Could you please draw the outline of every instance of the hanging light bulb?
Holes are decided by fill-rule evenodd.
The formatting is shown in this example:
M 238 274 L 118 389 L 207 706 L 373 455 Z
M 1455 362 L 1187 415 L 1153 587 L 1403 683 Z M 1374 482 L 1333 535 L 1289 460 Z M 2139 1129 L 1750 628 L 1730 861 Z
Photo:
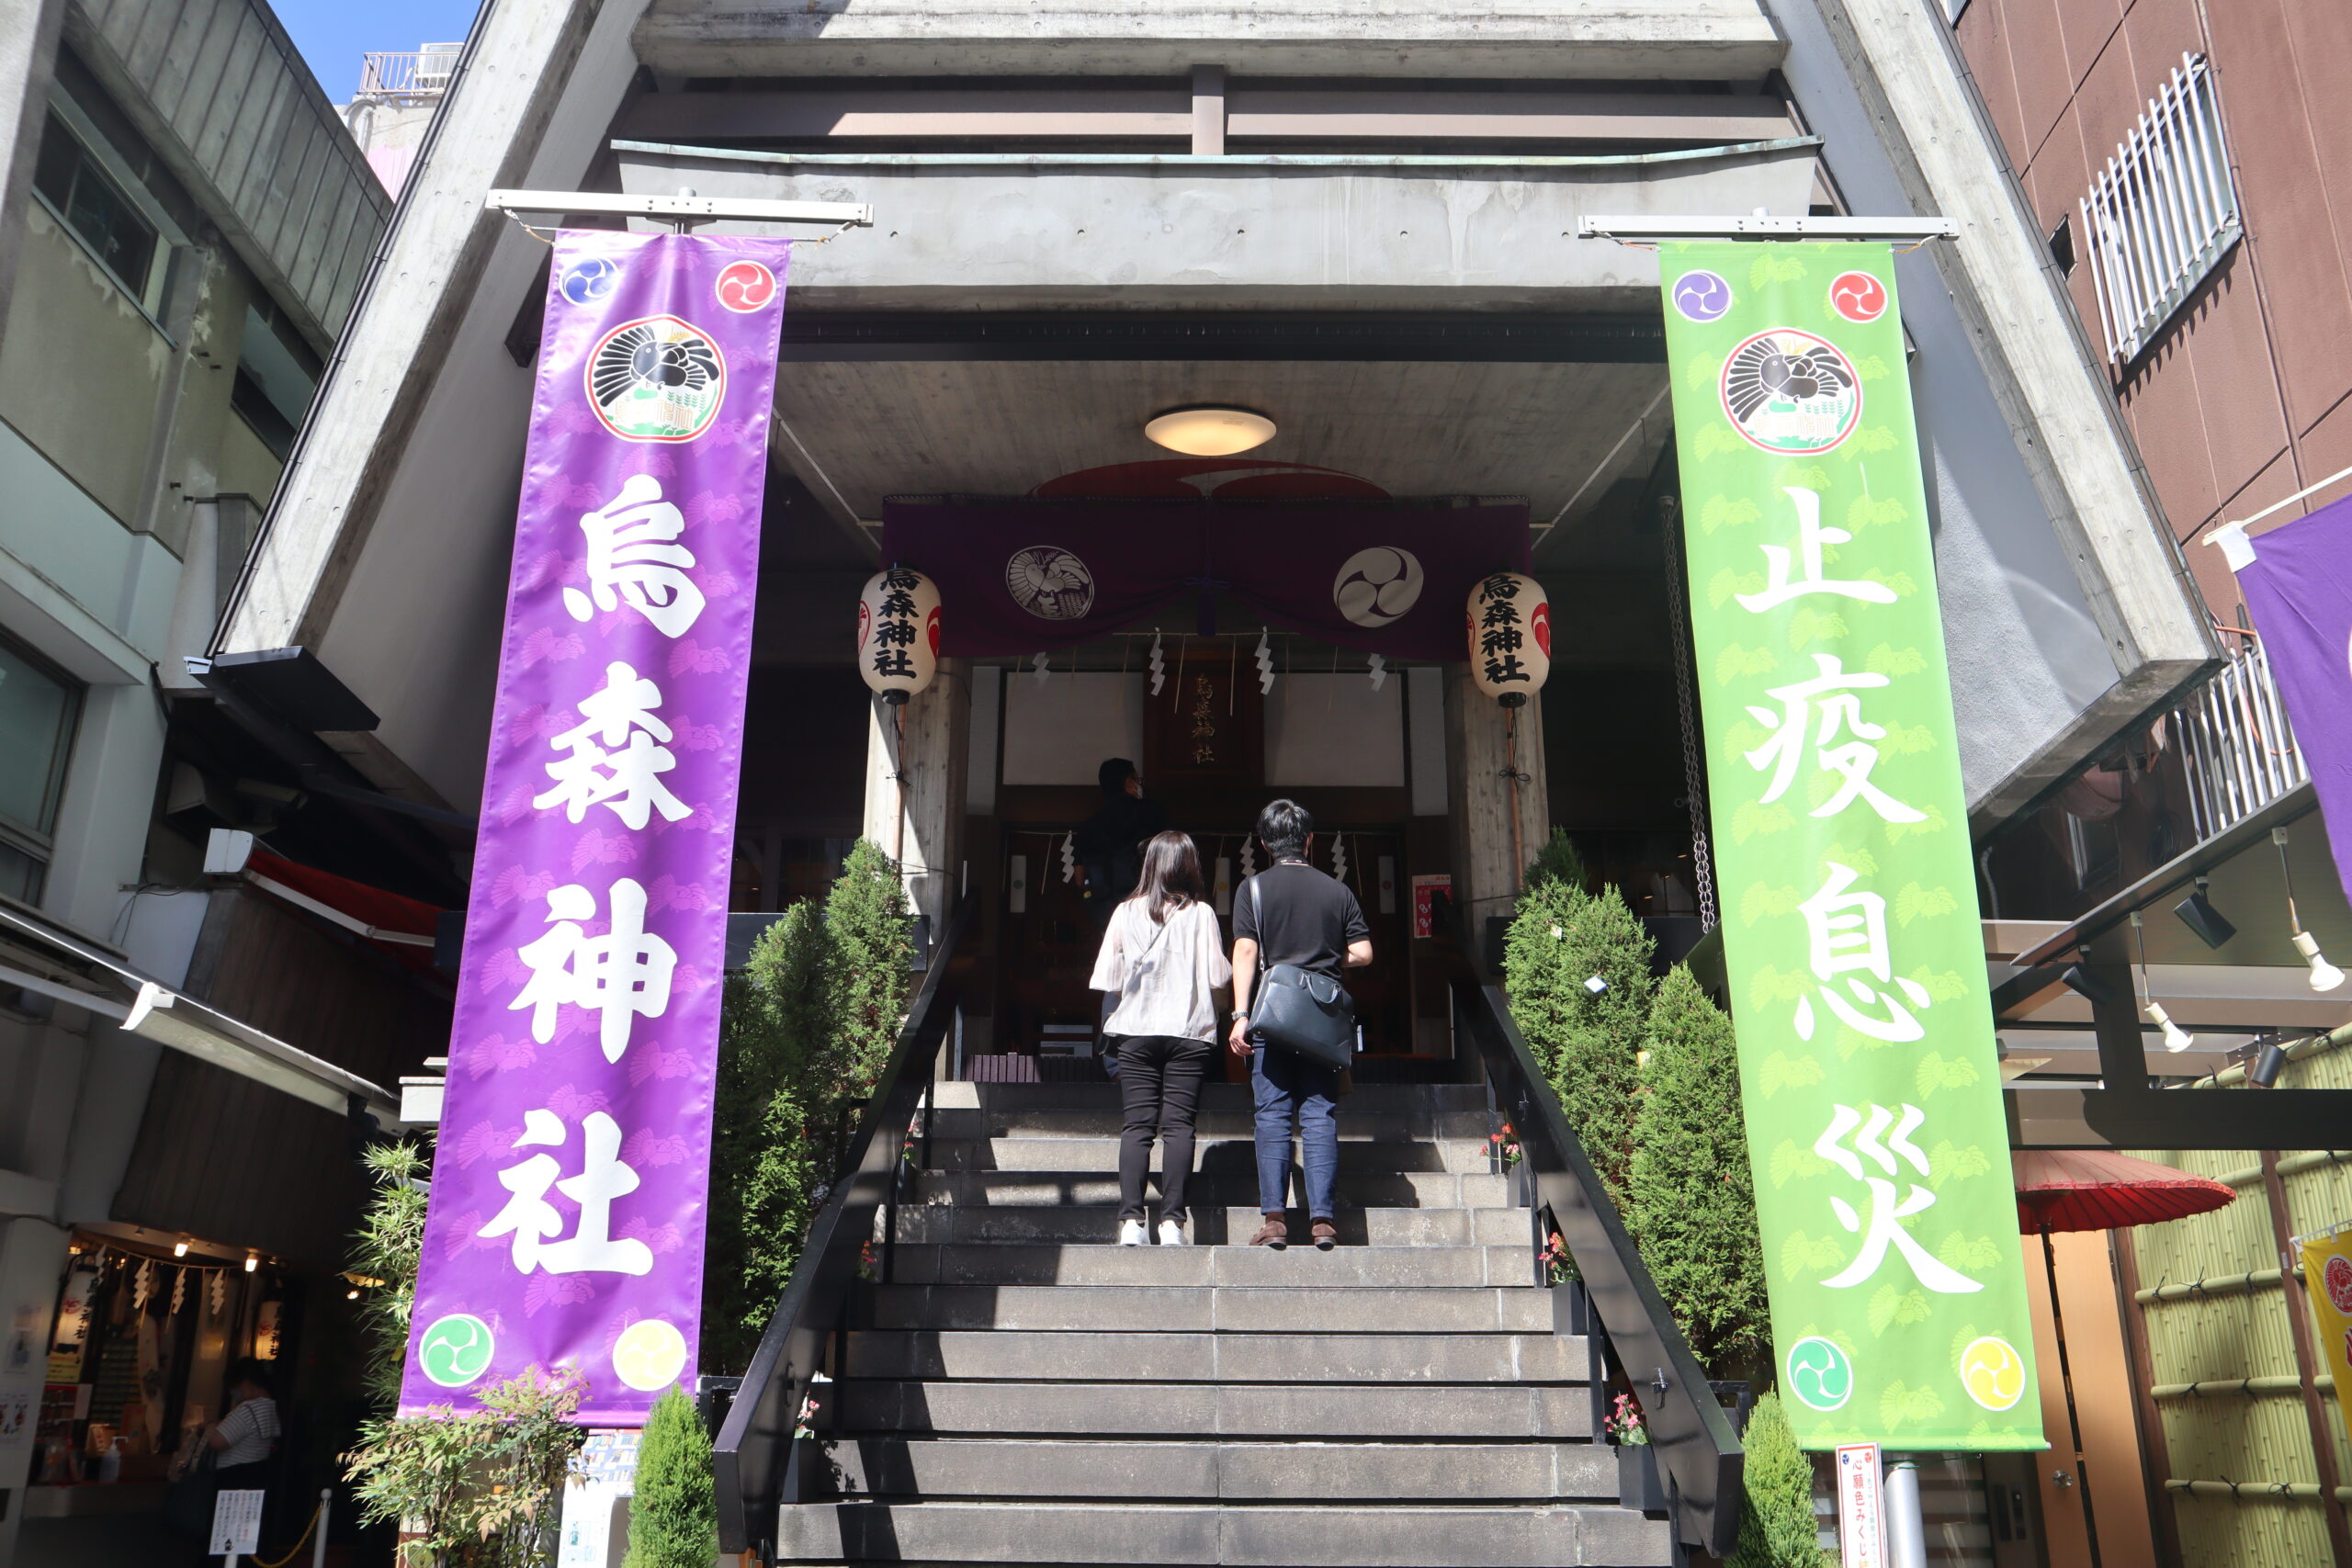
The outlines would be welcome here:
M 189 1244 L 187 1240 L 182 1239 L 177 1242 L 174 1248 L 174 1257 L 178 1258 L 185 1258 L 189 1250 Z
M 2315 992 L 2328 992 L 2342 987 L 2346 978 L 2345 971 L 2329 962 L 2321 954 L 2315 937 L 2301 927 L 2293 892 L 2290 867 L 2287 852 L 2289 834 L 2284 827 L 2272 829 L 2271 839 L 2278 852 L 2282 877 L 2288 902 L 2292 945 L 2308 965 L 2310 988 Z
M 2310 969 L 2309 983 L 2311 989 L 2316 992 L 2331 991 L 2342 986 L 2346 979 L 2346 972 L 2329 962 L 2320 952 L 2315 938 L 2310 932 L 2298 931 L 2292 937 L 2293 945 L 2308 964 Z
M 2194 1037 L 2182 1030 L 2171 1020 L 2163 1006 L 2154 998 L 2149 976 L 2144 944 L 2144 930 L 2141 912 L 2134 910 L 2129 918 L 2137 949 L 2140 982 L 2144 1002 L 2143 1013 L 2150 1021 L 2159 1026 L 2165 1050 L 2177 1054 L 2188 1048 L 2194 1042 Z
M 2165 1046 L 2167 1051 L 2176 1054 L 2188 1049 L 2194 1043 L 2194 1036 L 2187 1032 L 2172 1021 L 2161 1004 L 2151 1001 L 2144 1010 L 2149 1021 L 2160 1027 Z
M 250 1274 L 257 1271 L 259 1264 L 259 1258 L 256 1252 L 249 1250 L 244 1260 L 243 1266 L 244 1271 Z

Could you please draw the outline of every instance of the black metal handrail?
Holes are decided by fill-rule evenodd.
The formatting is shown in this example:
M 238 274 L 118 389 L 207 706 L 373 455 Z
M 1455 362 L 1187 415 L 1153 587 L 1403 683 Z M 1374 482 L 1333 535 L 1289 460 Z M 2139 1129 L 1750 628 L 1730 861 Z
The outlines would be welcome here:
M 722 1552 L 740 1553 L 774 1538 L 776 1510 L 784 1502 L 802 1500 L 814 1481 L 795 1472 L 792 1435 L 830 1339 L 842 1325 L 877 1211 L 886 1211 L 884 1274 L 888 1276 L 902 1156 L 919 1108 L 925 1118 L 920 1136 L 926 1140 L 937 1063 L 973 960 L 967 949 L 979 931 L 976 897 L 967 894 L 954 909 L 845 1157 L 715 1442 L 714 1465 Z
M 1736 1540 L 1742 1498 L 1743 1449 L 1729 1415 L 1720 1404 L 1653 1281 L 1603 1185 L 1513 1019 L 1502 990 L 1464 974 L 1452 981 L 1458 1024 L 1477 1043 L 1489 1079 L 1513 1122 L 1537 1212 L 1548 1210 L 1583 1284 L 1611 1356 L 1628 1374 L 1668 1487 L 1670 1516 L 1679 1540 L 1720 1558 L 1728 1556 Z M 1555 1333 L 1573 1326 L 1555 1314 Z

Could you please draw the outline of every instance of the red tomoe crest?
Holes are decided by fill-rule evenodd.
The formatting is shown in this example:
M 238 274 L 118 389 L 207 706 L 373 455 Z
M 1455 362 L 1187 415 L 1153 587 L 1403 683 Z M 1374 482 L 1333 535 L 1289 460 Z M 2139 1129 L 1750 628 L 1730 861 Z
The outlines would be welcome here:
M 926 630 L 930 649 L 934 659 L 938 656 L 941 627 L 940 621 L 941 612 L 939 606 L 934 606 L 929 613 L 926 623 Z
M 861 653 L 865 649 L 873 631 L 873 619 L 871 607 L 862 599 L 857 607 L 857 623 L 856 649 Z
M 737 313 L 751 313 L 766 306 L 775 297 L 777 286 L 774 274 L 763 264 L 743 259 L 729 265 L 719 273 L 716 285 L 717 298 L 723 307 Z
M 1829 299 L 1832 309 L 1845 320 L 1858 323 L 1866 323 L 1877 320 L 1884 311 L 1888 303 L 1887 289 L 1874 275 L 1858 270 L 1839 274 L 1830 284 Z
M 1531 617 L 1531 635 L 1547 660 L 1551 658 L 1552 628 L 1548 601 L 1537 605 Z

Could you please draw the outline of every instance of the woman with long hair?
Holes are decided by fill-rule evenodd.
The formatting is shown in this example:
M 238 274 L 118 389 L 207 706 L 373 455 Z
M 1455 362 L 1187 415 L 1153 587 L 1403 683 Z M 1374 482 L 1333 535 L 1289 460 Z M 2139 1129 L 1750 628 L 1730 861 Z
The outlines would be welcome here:
M 1110 919 L 1091 983 L 1091 988 L 1118 995 L 1104 1032 L 1116 1052 L 1125 1113 L 1120 1165 L 1119 1245 L 1144 1245 L 1148 1238 L 1145 1190 L 1155 1134 L 1162 1147 L 1159 1245 L 1188 1246 L 1186 1186 L 1193 1163 L 1195 1118 L 1202 1084 L 1216 1055 L 1217 993 L 1233 978 L 1215 912 L 1208 905 L 1197 849 L 1187 834 L 1165 830 L 1147 842 L 1136 892 L 1116 907 Z

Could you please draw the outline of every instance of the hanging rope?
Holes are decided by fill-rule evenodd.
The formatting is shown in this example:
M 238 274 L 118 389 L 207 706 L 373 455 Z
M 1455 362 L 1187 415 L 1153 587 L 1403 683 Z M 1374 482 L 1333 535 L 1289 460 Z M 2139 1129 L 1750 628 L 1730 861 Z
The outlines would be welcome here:
M 1659 499 L 1668 600 L 1689 818 L 1692 844 L 1695 887 L 1703 930 L 1713 930 L 1720 922 L 1713 867 L 1704 779 L 1692 675 L 1690 634 L 1684 597 L 1684 564 L 1677 499 L 1669 494 Z

